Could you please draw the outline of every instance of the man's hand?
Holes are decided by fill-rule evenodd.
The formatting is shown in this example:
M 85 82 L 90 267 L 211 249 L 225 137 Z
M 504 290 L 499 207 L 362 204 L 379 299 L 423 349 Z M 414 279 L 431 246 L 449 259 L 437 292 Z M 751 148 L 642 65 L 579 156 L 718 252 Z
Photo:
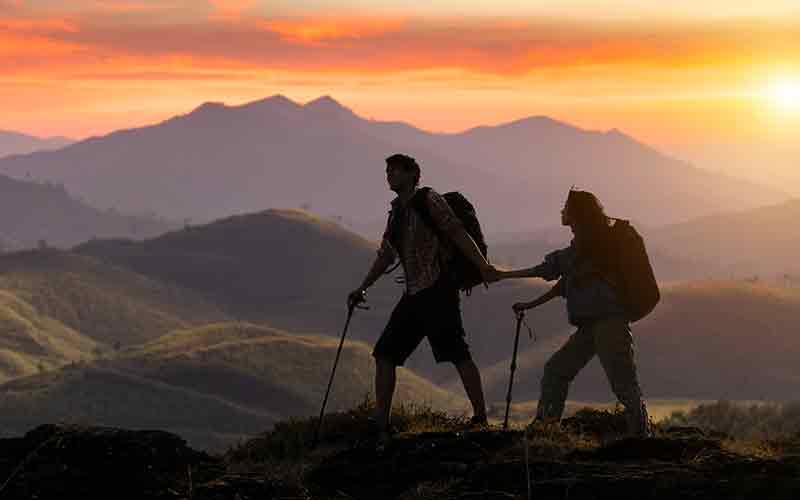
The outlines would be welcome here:
M 493 265 L 488 263 L 481 268 L 481 275 L 485 283 L 493 283 L 499 281 L 503 276 L 503 271 L 498 269 Z
M 363 287 L 359 287 L 359 288 L 353 291 L 348 295 L 347 304 L 349 309 L 353 309 L 366 301 L 366 291 Z

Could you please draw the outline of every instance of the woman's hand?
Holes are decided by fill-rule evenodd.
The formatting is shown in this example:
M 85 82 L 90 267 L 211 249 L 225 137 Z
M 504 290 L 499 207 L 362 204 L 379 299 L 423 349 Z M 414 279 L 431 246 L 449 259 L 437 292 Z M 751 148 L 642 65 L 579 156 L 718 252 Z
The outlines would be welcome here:
M 515 314 L 519 315 L 525 311 L 530 308 L 530 304 L 526 302 L 519 302 L 514 304 L 513 304 L 512 308 Z

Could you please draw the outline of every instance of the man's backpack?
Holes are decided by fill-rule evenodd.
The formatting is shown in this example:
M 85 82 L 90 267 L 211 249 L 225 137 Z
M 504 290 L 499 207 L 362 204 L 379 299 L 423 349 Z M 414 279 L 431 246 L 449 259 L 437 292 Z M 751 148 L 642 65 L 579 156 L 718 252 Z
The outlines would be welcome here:
M 474 266 L 458 247 L 453 244 L 454 250 L 453 255 L 449 262 L 441 262 L 443 275 L 455 288 L 464 292 L 469 296 L 473 287 L 483 282 L 480 270 Z M 485 258 L 488 254 L 488 248 L 473 204 L 461 192 L 449 192 L 441 195 L 464 226 L 465 230 L 474 241 L 480 252 Z M 426 199 L 431 188 L 425 187 L 419 189 L 408 205 L 413 207 L 425 224 L 432 229 L 440 240 L 448 239 L 434 222 L 430 213 Z
M 609 230 L 614 254 L 618 259 L 613 265 L 614 269 L 612 281 L 629 316 L 629 321 L 634 322 L 640 320 L 650 313 L 656 306 L 660 299 L 660 293 L 643 239 L 628 220 L 614 219 L 614 223 Z

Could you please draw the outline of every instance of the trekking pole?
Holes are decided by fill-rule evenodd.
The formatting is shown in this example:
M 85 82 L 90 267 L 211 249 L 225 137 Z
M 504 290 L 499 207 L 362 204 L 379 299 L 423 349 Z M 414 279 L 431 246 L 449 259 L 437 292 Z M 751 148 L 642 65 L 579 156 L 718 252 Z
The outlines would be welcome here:
M 347 317 L 338 348 L 325 394 L 319 416 L 311 448 L 315 449 L 319 441 L 319 436 L 322 424 L 325 409 L 329 396 L 336 369 L 339 361 L 347 331 L 355 308 L 368 309 L 367 307 L 359 306 L 358 303 L 352 303 L 348 305 L 348 310 Z
M 524 311 L 518 311 L 516 314 L 517 318 L 515 339 L 511 365 L 510 368 L 510 376 L 508 390 L 506 400 L 506 405 L 503 429 L 508 430 L 508 423 L 509 413 L 512 396 L 513 381 L 516 368 L 516 361 L 518 349 L 519 337 L 522 323 L 524 316 Z

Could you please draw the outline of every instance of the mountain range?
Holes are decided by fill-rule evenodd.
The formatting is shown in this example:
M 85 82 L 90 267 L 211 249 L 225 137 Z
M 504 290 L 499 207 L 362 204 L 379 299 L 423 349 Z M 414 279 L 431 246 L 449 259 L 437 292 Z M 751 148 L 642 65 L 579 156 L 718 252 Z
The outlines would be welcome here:
M 42 138 L 12 131 L 0 130 L 0 157 L 31 153 L 36 151 L 51 150 L 59 149 L 75 142 L 74 140 L 64 137 L 52 137 Z
M 704 214 L 766 205 L 787 198 L 784 194 L 758 185 L 712 173 L 666 156 L 617 130 L 602 132 L 584 130 L 544 117 L 532 117 L 492 127 L 479 127 L 457 134 L 430 133 L 403 123 L 373 121 L 360 117 L 328 96 L 300 105 L 280 95 L 237 106 L 207 102 L 190 112 L 147 127 L 124 130 L 82 141 L 59 150 L 0 159 L 0 173 L 63 184 L 66 189 L 97 207 L 129 213 L 153 212 L 170 219 L 203 222 L 234 214 L 273 208 L 304 207 L 375 234 L 383 224 L 390 195 L 384 180 L 384 158 L 398 150 L 414 155 L 422 165 L 424 183 L 443 191 L 460 189 L 474 201 L 489 231 L 524 231 L 552 224 L 571 185 L 596 191 L 612 214 L 634 214 L 647 225 L 680 222 Z

